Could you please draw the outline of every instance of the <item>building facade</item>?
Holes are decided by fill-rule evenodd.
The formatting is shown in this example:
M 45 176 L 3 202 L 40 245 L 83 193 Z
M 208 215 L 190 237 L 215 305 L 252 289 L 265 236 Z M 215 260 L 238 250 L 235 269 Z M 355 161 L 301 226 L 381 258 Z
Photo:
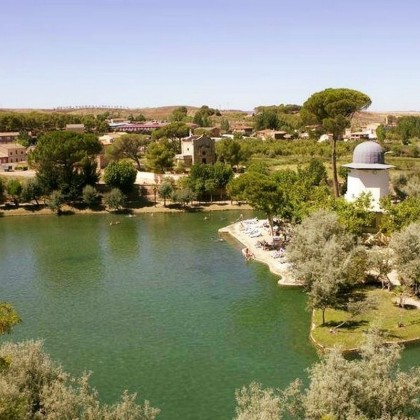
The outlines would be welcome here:
M 194 164 L 200 163 L 205 164 L 214 164 L 216 161 L 215 146 L 215 142 L 211 137 L 204 135 L 199 136 L 191 136 L 182 140 L 181 145 L 181 154 L 176 156 L 176 161 L 182 161 L 186 166 L 190 166 Z
M 26 153 L 26 149 L 24 146 L 14 143 L 7 143 L 3 144 L 0 144 L 0 163 L 4 164 L 5 163 L 16 163 L 26 161 L 27 157 Z
M 19 132 L 0 132 L 0 144 L 11 143 L 16 142 L 17 139 L 19 135 Z

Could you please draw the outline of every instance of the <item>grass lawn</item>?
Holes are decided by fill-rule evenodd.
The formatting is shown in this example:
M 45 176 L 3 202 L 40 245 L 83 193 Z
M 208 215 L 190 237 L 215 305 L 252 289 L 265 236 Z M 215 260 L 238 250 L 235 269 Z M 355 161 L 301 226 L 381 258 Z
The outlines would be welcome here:
M 385 340 L 395 342 L 409 340 L 420 339 L 420 309 L 409 307 L 405 309 L 399 307 L 392 302 L 397 298 L 393 293 L 386 290 L 376 289 L 367 289 L 366 294 L 375 298 L 377 303 L 377 308 L 356 317 L 353 320 L 336 330 L 336 333 L 330 333 L 330 329 L 339 324 L 350 317 L 348 312 L 330 309 L 327 309 L 325 314 L 326 324 L 321 327 L 322 319 L 322 314 L 320 310 L 315 311 L 312 320 L 316 327 L 312 330 L 312 335 L 316 342 L 325 347 L 332 347 L 335 345 L 339 345 L 345 350 L 357 348 L 370 326 L 375 325 L 383 331 L 385 336 Z M 400 322 L 404 325 L 401 327 L 397 326 Z

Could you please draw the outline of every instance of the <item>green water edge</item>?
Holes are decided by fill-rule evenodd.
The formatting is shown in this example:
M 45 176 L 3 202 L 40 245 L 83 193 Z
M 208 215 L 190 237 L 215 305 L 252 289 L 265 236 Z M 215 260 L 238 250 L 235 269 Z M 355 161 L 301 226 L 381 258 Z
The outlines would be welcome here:
M 305 378 L 307 367 L 317 360 L 316 352 L 309 340 L 310 314 L 306 309 L 306 297 L 301 289 L 281 287 L 265 265 L 253 262 L 246 263 L 237 247 L 230 241 L 218 242 L 217 230 L 238 218 L 240 213 L 252 218 L 253 212 L 225 211 L 212 213 L 176 214 L 144 214 L 134 217 L 103 215 L 89 215 L 4 218 L 0 220 L 1 298 L 14 304 L 24 321 L 8 339 L 17 340 L 43 338 L 48 352 L 73 374 L 79 375 L 85 370 L 93 370 L 92 383 L 98 390 L 104 402 L 114 402 L 124 389 L 139 393 L 139 401 L 146 399 L 162 410 L 159 419 L 228 419 L 234 415 L 234 390 L 255 380 L 266 386 L 284 387 L 297 377 Z M 420 363 L 418 347 L 410 347 L 403 353 L 403 365 L 407 367 Z M 109 226 L 111 221 L 120 221 L 118 225 Z

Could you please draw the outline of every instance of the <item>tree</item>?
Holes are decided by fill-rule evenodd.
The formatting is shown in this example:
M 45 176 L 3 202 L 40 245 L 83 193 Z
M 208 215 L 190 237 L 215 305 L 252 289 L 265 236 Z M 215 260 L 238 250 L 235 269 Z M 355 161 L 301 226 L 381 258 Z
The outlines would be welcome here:
M 313 420 L 322 420 L 344 419 L 349 420 L 372 419 L 416 419 L 420 408 L 419 396 L 420 390 L 420 368 L 413 368 L 407 372 L 402 372 L 398 364 L 402 349 L 397 345 L 385 345 L 377 333 L 371 333 L 361 348 L 360 358 L 346 359 L 337 347 L 323 355 L 321 361 L 313 365 L 309 370 L 309 386 L 304 390 L 301 380 L 295 381 L 285 390 L 264 389 L 257 383 L 236 392 L 237 407 L 236 412 L 236 420 L 254 420 L 261 419 L 278 420 L 291 418 Z
M 159 142 L 154 142 L 149 145 L 146 152 L 147 165 L 154 171 L 158 173 L 163 173 L 173 167 L 173 159 L 175 154 L 170 145 L 167 141 L 157 141 Z
M 259 112 L 258 112 L 255 118 L 255 130 L 271 129 L 276 130 L 279 128 L 279 121 L 278 116 L 276 110 L 268 108 L 264 108 Z
M 354 234 L 361 235 L 367 228 L 371 227 L 375 221 L 375 214 L 371 209 L 371 194 L 362 193 L 357 199 L 352 202 L 349 202 L 343 199 L 335 200 L 332 207 L 335 211 L 341 224 L 350 232 Z
M 52 192 L 49 197 L 47 204 L 51 211 L 55 212 L 59 215 L 61 212 L 61 208 L 63 204 L 64 200 L 63 196 L 61 192 L 57 190 Z
M 137 134 L 125 134 L 115 140 L 115 141 L 107 150 L 107 154 L 111 160 L 118 160 L 126 158 L 133 160 L 136 165 L 138 171 L 141 167 L 140 159 L 141 157 L 141 148 L 145 146 L 148 142 L 145 136 Z
M 0 203 L 4 201 L 5 184 L 5 183 L 3 179 L 4 178 L 0 178 Z
M 395 256 L 395 263 L 401 280 L 403 284 L 412 288 L 417 295 L 420 291 L 420 223 L 412 223 L 399 232 L 393 234 L 390 243 L 390 247 L 393 251 Z
M 83 200 L 86 204 L 90 208 L 94 206 L 98 201 L 98 194 L 95 188 L 96 187 L 94 187 L 90 185 L 86 185 L 83 189 L 82 194 Z
M 21 198 L 23 202 L 30 202 L 33 200 L 35 201 L 37 206 L 39 205 L 39 201 L 38 200 L 43 196 L 44 192 L 41 184 L 37 177 L 26 181 L 23 186 L 21 194 Z
M 117 188 L 126 193 L 132 190 L 137 174 L 136 170 L 131 163 L 124 161 L 118 162 L 111 162 L 105 169 L 104 176 L 104 180 L 106 184 L 113 188 Z
M 388 275 L 392 270 L 392 251 L 388 248 L 375 247 L 369 251 L 368 256 L 368 265 L 371 271 L 373 271 L 376 278 L 381 281 L 382 289 L 386 286 L 390 287 L 391 283 Z
M 247 158 L 241 146 L 240 141 L 226 138 L 221 140 L 216 143 L 216 153 L 219 161 L 225 163 L 229 164 L 233 166 L 237 165 L 246 161 Z
M 391 234 L 394 232 L 398 231 L 412 223 L 419 222 L 420 220 L 420 197 L 415 196 L 411 196 L 396 204 L 392 203 L 391 198 L 387 197 L 381 200 L 381 206 L 385 211 L 380 220 L 380 227 L 381 231 L 387 234 Z
M 39 137 L 36 149 L 30 155 L 30 161 L 37 171 L 37 177 L 47 194 L 58 189 L 65 196 L 71 198 L 81 194 L 82 188 L 87 184 L 92 182 L 92 167 L 96 168 L 94 161 L 96 155 L 100 152 L 102 147 L 97 138 L 92 134 L 81 134 L 70 132 L 50 132 Z M 85 173 L 85 169 L 89 169 L 89 173 Z
M 220 126 L 221 130 L 226 132 L 229 131 L 230 127 L 230 125 L 228 119 L 224 118 L 223 117 L 220 123 Z
M 184 106 L 179 107 L 175 108 L 169 117 L 169 120 L 172 122 L 184 122 L 186 119 L 188 111 L 186 107 Z
M 228 186 L 228 191 L 232 198 L 245 199 L 252 207 L 265 213 L 268 219 L 270 226 L 272 236 L 273 234 L 273 217 L 282 213 L 282 209 L 285 205 L 285 196 L 273 179 L 266 175 L 250 172 L 251 173 L 246 173 L 237 178 L 233 179 Z
M 214 115 L 216 115 L 221 116 L 220 111 L 216 110 L 217 109 L 210 108 L 206 105 L 203 105 L 195 114 L 193 119 L 193 123 L 198 125 L 201 127 L 207 127 L 211 126 L 211 121 L 210 117 Z
M 353 237 L 345 231 L 338 221 L 337 216 L 333 213 L 319 210 L 303 220 L 302 224 L 296 227 L 290 243 L 287 249 L 287 258 L 292 265 L 292 269 L 296 277 L 303 282 L 308 292 L 310 306 L 315 309 L 321 309 L 323 316 L 323 325 L 325 321 L 325 310 L 329 307 L 345 307 L 351 296 L 348 291 L 363 280 L 367 264 L 367 256 L 365 251 L 362 247 L 358 247 Z
M 109 208 L 112 212 L 112 210 L 118 211 L 121 207 L 124 207 L 125 201 L 125 197 L 121 190 L 117 188 L 113 188 L 110 192 L 105 195 L 105 203 Z
M 173 190 L 173 186 L 171 182 L 167 181 L 164 181 L 159 187 L 159 196 L 163 198 L 164 200 L 164 207 L 166 207 L 166 199 L 170 197 L 171 197 Z
M 210 202 L 214 201 L 213 200 L 213 195 L 217 188 L 216 181 L 213 179 L 208 179 L 204 181 L 204 189 L 206 193 L 210 195 Z
M 23 187 L 20 181 L 16 179 L 11 179 L 7 182 L 6 187 L 6 189 L 8 194 L 12 199 L 16 207 L 20 206 L 19 205 L 20 196 L 22 192 Z
M 42 341 L 27 341 L 20 343 L 3 343 L 0 347 L 0 358 L 3 362 L 1 366 L 0 397 L 0 418 L 8 419 L 110 419 L 154 420 L 159 410 L 151 407 L 148 401 L 141 405 L 136 404 L 136 395 L 130 395 L 125 391 L 121 397 L 121 401 L 112 405 L 100 404 L 98 392 L 89 383 L 89 374 L 84 374 L 81 378 L 74 377 L 64 371 L 59 363 L 53 361 L 43 349 Z
M 11 332 L 14 326 L 21 322 L 21 319 L 19 315 L 10 303 L 2 302 L 0 304 L 0 335 Z
M 337 160 L 337 140 L 341 139 L 344 129 L 349 126 L 353 115 L 357 112 L 368 108 L 371 104 L 370 98 L 365 94 L 355 90 L 342 88 L 338 89 L 329 88 L 313 94 L 303 105 L 300 113 L 304 123 L 308 125 L 315 124 L 319 124 L 325 132 L 332 133 L 333 137 L 332 142 L 333 187 L 335 196 L 339 197 L 339 190 L 336 158 Z
M 236 410 L 236 420 L 276 420 L 281 418 L 282 408 L 281 402 L 282 397 L 276 393 L 276 391 L 270 388 L 262 389 L 260 384 L 254 382 L 248 387 L 244 387 L 240 390 L 236 390 L 235 395 L 237 405 Z
M 32 139 L 32 138 L 27 131 L 20 131 L 19 135 L 16 141 L 19 144 L 27 148 L 33 144 Z

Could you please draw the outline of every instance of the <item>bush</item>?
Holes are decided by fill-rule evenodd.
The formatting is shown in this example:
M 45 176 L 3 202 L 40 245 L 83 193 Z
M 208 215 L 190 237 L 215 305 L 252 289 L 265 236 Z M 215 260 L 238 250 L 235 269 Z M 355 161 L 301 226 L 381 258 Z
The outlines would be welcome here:
M 92 207 L 97 203 L 98 199 L 98 195 L 96 190 L 93 186 L 89 185 L 86 185 L 83 190 L 82 192 L 83 200 L 86 204 L 88 207 Z
M 47 203 L 48 207 L 52 210 L 51 211 L 55 212 L 58 214 L 62 213 L 61 212 L 61 208 L 63 204 L 64 200 L 63 196 L 61 192 L 57 190 L 52 192 Z
M 117 189 L 119 188 L 113 188 L 105 197 L 105 203 L 109 208 L 111 211 L 114 210 L 118 210 L 122 207 L 124 207 L 125 201 L 125 197 L 121 190 Z
M 119 162 L 113 162 L 108 165 L 105 170 L 104 179 L 107 185 L 113 188 L 117 188 L 123 192 L 127 193 L 131 191 L 133 186 L 136 179 L 137 172 L 131 163 L 123 161 Z

